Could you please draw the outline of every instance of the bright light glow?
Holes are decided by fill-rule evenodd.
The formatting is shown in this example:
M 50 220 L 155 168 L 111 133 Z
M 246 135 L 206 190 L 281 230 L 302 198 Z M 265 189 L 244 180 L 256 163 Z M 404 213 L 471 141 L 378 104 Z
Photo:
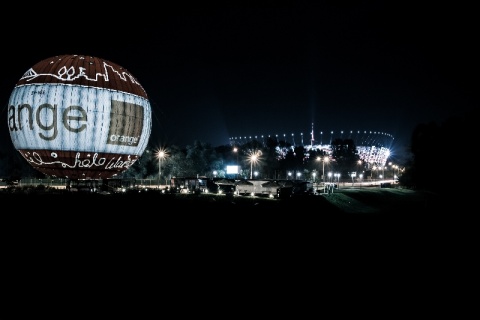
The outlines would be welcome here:
M 161 172 L 162 162 L 168 155 L 167 151 L 164 149 L 159 149 L 157 152 L 157 157 L 159 161 L 159 167 L 158 182 L 158 186 L 160 186 L 161 178 Z
M 260 161 L 260 157 L 262 154 L 263 153 L 259 150 L 253 150 L 249 152 L 247 158 L 250 163 L 251 166 L 250 171 L 250 179 L 254 178 L 253 177 L 253 167 L 254 163 L 255 165 Z
M 226 168 L 226 173 L 229 174 L 239 174 L 239 166 L 237 165 L 233 166 L 229 165 Z

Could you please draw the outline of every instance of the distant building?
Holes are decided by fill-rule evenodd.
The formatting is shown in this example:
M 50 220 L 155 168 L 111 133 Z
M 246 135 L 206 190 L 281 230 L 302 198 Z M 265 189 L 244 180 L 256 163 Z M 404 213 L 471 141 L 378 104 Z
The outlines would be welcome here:
M 302 146 L 308 150 L 323 150 L 328 154 L 332 154 L 331 145 L 335 139 L 353 139 L 360 158 L 368 167 L 379 166 L 385 166 L 388 159 L 391 153 L 391 147 L 395 138 L 391 134 L 377 131 L 363 130 L 365 131 L 319 131 L 317 139 L 315 137 L 312 124 L 312 129 L 309 135 L 305 136 L 301 132 L 298 136 L 293 133 L 290 135 L 285 134 L 279 135 L 252 135 L 234 137 L 230 138 L 230 145 L 240 145 L 255 140 L 265 145 L 268 139 L 274 139 L 278 142 L 284 141 L 293 147 Z

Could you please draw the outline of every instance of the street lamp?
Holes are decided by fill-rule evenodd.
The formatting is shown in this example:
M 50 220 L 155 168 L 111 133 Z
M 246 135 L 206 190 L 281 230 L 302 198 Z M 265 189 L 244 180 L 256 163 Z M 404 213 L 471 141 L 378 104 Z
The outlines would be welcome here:
M 161 173 L 161 168 L 162 162 L 166 155 L 166 154 L 165 150 L 161 149 L 160 149 L 157 154 L 157 155 L 159 162 L 159 167 L 158 182 L 158 186 L 160 189 Z
M 322 162 L 322 176 L 323 180 L 325 180 L 324 177 L 324 170 L 325 162 L 329 162 L 329 158 L 327 156 L 327 159 L 324 155 Z
M 323 158 L 319 157 L 318 156 L 316 160 L 319 161 L 321 160 L 322 162 L 322 182 L 325 183 L 324 171 L 325 163 L 329 161 L 329 158 L 324 155 Z
M 396 177 L 395 170 L 399 167 L 397 165 L 393 165 L 392 167 L 393 171 L 393 181 L 395 182 Z
M 238 178 L 238 175 L 240 171 L 239 167 L 238 154 L 238 148 L 235 146 L 234 145 L 233 151 L 236 155 L 237 160 L 236 158 L 237 172 L 237 177 L 235 178 Z
M 259 151 L 251 151 L 249 155 L 249 160 L 251 165 L 250 174 L 250 179 L 253 179 L 253 165 L 254 163 L 256 164 L 259 160 L 259 156 L 260 158 L 261 152 Z
M 250 173 L 250 179 L 252 179 L 253 171 L 253 163 L 256 162 L 257 158 L 257 156 L 256 155 L 252 155 L 250 159 L 251 168 Z

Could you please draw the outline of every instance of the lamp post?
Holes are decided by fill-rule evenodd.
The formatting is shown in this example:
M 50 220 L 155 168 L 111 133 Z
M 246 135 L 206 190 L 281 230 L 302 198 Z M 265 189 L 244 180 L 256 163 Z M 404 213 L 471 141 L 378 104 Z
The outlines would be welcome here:
M 257 157 L 254 155 L 253 154 L 250 160 L 251 167 L 250 172 L 250 179 L 254 178 L 253 177 L 252 174 L 253 176 L 253 165 L 254 159 Z
M 393 180 L 395 183 L 396 177 L 395 170 L 399 167 L 396 165 L 394 165 L 392 166 L 393 170 Z
M 328 156 L 326 159 L 324 155 L 322 162 L 322 176 L 323 182 L 325 182 L 324 179 L 325 181 L 324 176 L 324 171 L 325 161 L 327 161 L 328 163 L 329 159 Z
M 325 179 L 324 172 L 325 162 L 328 162 L 329 160 L 329 158 L 324 155 L 323 158 L 319 157 L 317 157 L 317 161 L 322 161 L 322 182 L 325 183 Z
M 238 149 L 239 148 L 235 147 L 234 146 L 233 151 L 236 155 L 236 160 L 237 170 L 237 174 L 236 178 L 238 178 L 238 175 L 240 171 L 239 168 L 238 153 Z
M 164 150 L 159 150 L 157 155 L 159 162 L 159 166 L 158 183 L 158 188 L 160 188 L 161 174 L 161 169 L 162 161 L 164 158 L 166 154 Z
M 254 155 L 251 155 L 250 162 L 251 166 L 250 173 L 250 179 L 254 178 L 253 177 L 253 164 L 256 160 L 257 158 L 256 154 L 252 154 Z
M 250 153 L 249 158 L 251 166 L 250 171 L 250 179 L 253 179 L 253 164 L 258 162 L 259 160 L 260 152 L 258 151 L 254 151 Z

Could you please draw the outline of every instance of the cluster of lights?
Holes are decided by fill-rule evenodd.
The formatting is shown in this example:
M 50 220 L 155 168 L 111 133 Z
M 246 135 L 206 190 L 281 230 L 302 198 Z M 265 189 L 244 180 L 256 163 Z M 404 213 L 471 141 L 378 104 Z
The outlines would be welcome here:
M 370 166 L 385 165 L 391 153 L 389 148 L 395 138 L 391 134 L 378 131 L 360 130 L 355 131 L 351 130 L 346 137 L 346 132 L 342 130 L 338 132 L 330 131 L 330 140 L 326 143 L 323 142 L 324 131 L 320 131 L 320 138 L 319 144 L 315 141 L 312 128 L 311 134 L 311 138 L 308 143 L 304 143 L 303 133 L 300 133 L 300 145 L 304 147 L 307 151 L 312 150 L 322 151 L 324 153 L 331 156 L 332 152 L 331 145 L 335 133 L 342 139 L 346 138 L 354 140 L 359 156 L 362 161 Z M 287 141 L 287 136 L 291 136 L 292 146 L 289 148 L 294 149 L 298 144 L 295 138 L 295 134 L 291 132 L 291 135 L 284 134 L 266 135 L 242 136 L 230 138 L 231 143 L 235 145 L 253 140 L 255 140 L 266 143 L 266 139 L 274 138 L 278 141 Z M 283 148 L 277 147 L 277 153 L 280 158 L 284 157 L 289 150 L 288 148 Z

